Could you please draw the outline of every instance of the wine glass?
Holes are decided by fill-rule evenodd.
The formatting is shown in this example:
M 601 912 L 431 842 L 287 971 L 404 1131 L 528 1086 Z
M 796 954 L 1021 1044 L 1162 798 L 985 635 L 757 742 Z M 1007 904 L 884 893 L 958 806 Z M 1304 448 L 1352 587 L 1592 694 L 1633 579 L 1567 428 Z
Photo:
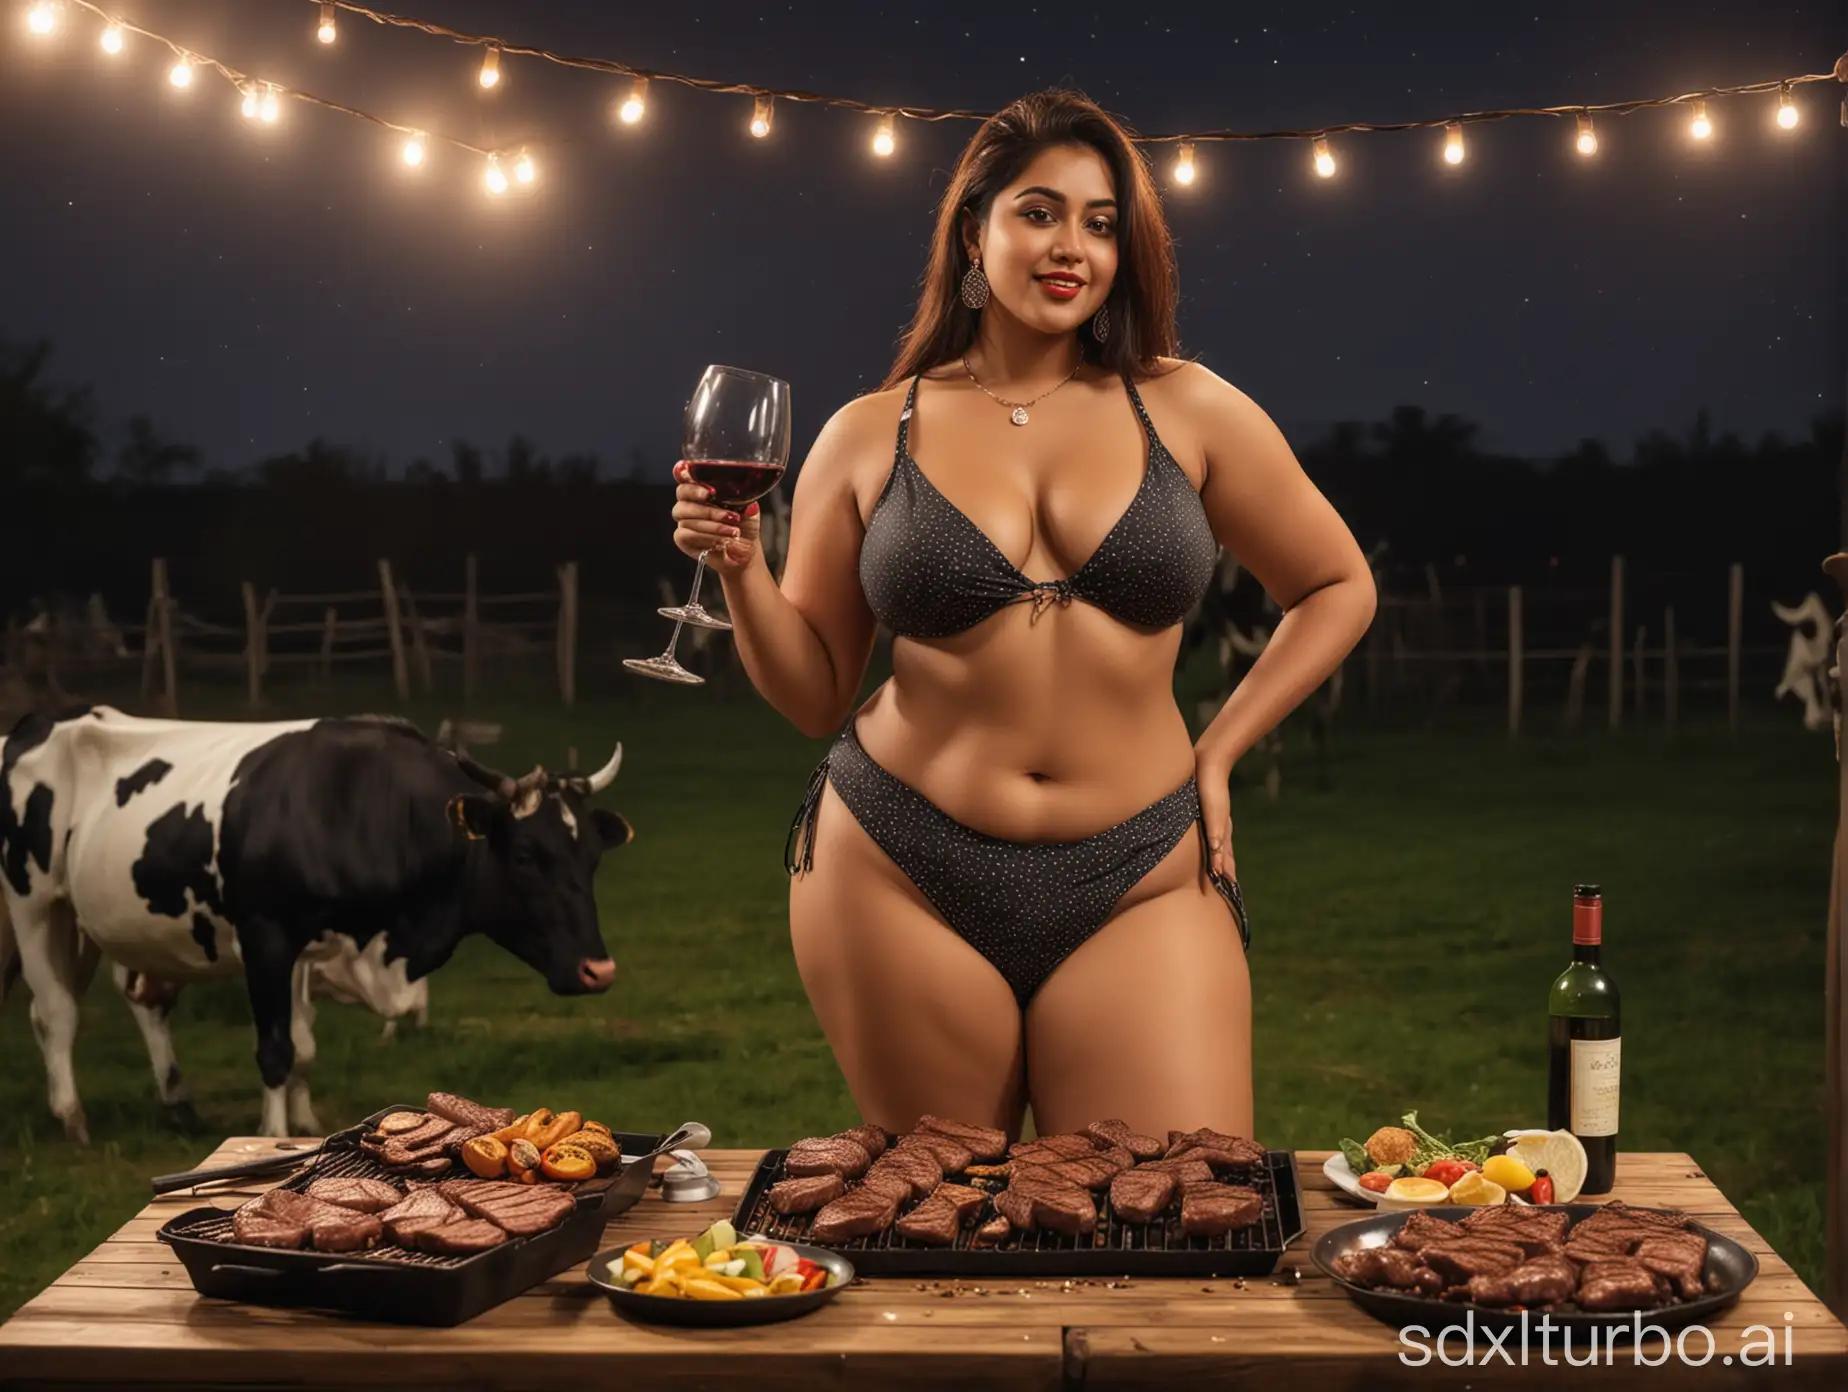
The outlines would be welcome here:
M 717 363 L 706 368 L 688 404 L 684 419 L 682 456 L 689 478 L 714 490 L 710 504 L 738 511 L 775 488 L 786 468 L 789 441 L 789 384 L 779 378 Z M 659 613 L 676 621 L 667 649 L 659 657 L 624 659 L 624 666 L 641 674 L 684 684 L 700 684 L 704 679 L 683 667 L 673 656 L 684 624 L 728 631 L 733 625 L 700 606 L 699 593 L 707 565 L 704 551 L 699 555 L 690 596 L 684 605 L 660 608 Z

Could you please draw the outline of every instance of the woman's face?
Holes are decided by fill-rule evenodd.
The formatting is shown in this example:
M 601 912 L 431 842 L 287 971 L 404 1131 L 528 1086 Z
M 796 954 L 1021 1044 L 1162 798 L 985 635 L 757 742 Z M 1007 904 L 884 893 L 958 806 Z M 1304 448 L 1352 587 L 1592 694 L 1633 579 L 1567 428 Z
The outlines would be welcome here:
M 980 260 L 991 287 L 992 299 L 1024 324 L 1051 335 L 1073 331 L 1103 305 L 1117 272 L 1119 214 L 1111 171 L 1100 154 L 1086 145 L 1062 145 L 1043 149 L 993 201 L 984 227 L 967 218 L 964 231 L 966 249 Z

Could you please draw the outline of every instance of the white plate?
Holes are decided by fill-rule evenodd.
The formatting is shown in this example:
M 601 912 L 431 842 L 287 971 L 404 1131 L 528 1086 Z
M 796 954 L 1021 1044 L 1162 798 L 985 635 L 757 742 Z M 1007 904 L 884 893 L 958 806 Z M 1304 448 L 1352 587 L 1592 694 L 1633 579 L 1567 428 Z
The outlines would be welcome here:
M 1382 1195 L 1361 1187 L 1344 1154 L 1337 1150 L 1323 1164 L 1323 1174 L 1341 1191 L 1355 1200 L 1376 1207 Z

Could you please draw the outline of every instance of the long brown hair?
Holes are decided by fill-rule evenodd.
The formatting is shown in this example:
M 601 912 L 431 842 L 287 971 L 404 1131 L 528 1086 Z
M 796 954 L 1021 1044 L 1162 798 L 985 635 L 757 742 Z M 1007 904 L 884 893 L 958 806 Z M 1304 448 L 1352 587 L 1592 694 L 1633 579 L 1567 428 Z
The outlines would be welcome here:
M 984 224 L 996 197 L 1043 148 L 1065 144 L 1087 145 L 1102 157 L 1117 189 L 1119 266 L 1107 301 L 1110 329 L 1102 344 L 1095 339 L 1088 320 L 1078 331 L 1085 361 L 1101 364 L 1119 376 L 1156 371 L 1156 358 L 1176 356 L 1179 345 L 1174 324 L 1176 295 L 1172 239 L 1148 164 L 1128 130 L 1082 93 L 1067 89 L 1050 89 L 1019 98 L 983 123 L 962 153 L 941 202 L 919 303 L 881 390 L 965 353 L 978 335 L 979 313 L 962 304 L 959 285 L 970 264 L 960 226 L 965 210 Z

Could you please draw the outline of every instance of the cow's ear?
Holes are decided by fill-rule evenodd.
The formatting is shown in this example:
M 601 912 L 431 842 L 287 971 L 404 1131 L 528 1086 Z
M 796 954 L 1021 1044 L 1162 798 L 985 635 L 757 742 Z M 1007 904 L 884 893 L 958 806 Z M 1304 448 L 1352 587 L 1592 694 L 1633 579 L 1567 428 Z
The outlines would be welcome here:
M 591 817 L 603 848 L 607 850 L 628 843 L 634 839 L 633 827 L 620 814 L 602 808 L 592 810 Z
M 448 801 L 446 809 L 449 819 L 471 839 L 481 839 L 488 836 L 493 827 L 498 809 L 495 800 L 487 796 L 462 794 L 454 796 Z

